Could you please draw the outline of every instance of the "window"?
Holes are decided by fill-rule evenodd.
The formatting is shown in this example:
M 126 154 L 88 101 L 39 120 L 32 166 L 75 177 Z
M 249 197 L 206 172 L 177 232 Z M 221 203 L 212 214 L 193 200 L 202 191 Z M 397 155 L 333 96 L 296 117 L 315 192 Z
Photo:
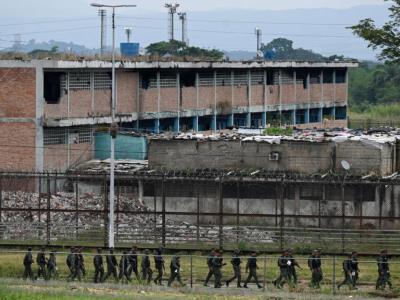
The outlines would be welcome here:
M 336 83 L 341 84 L 346 83 L 346 69 L 337 69 L 336 72 Z
M 323 73 L 323 83 L 326 84 L 332 84 L 333 82 L 333 70 L 324 70 Z
M 47 104 L 58 104 L 61 96 L 62 90 L 61 84 L 62 78 L 65 78 L 65 73 L 57 72 L 44 72 L 44 98 Z
M 48 127 L 44 128 L 44 145 L 72 144 L 91 143 L 93 139 L 93 128 L 89 126 L 84 127 Z

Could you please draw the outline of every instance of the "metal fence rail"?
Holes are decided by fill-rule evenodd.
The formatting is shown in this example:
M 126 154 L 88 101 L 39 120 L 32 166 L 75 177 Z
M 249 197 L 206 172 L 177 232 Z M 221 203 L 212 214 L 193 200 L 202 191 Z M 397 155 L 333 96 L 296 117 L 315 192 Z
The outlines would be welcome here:
M 222 178 L 162 177 L 148 175 L 134 176 L 116 176 L 115 234 L 117 247 L 133 244 L 200 249 L 215 247 L 230 249 L 238 248 L 276 251 L 289 247 L 304 251 L 317 247 L 328 248 L 331 253 L 344 253 L 352 250 L 374 253 L 383 247 L 400 255 L 400 250 L 397 246 L 400 241 L 400 183 L 388 181 L 365 182 L 355 181 L 341 182 L 334 178 L 323 181 L 283 179 L 261 180 L 257 178 L 252 179 L 230 180 Z M 75 244 L 107 246 L 108 208 L 108 178 L 103 175 L 74 174 L 70 175 L 48 174 L 0 174 L 0 235 L 2 243 L 64 245 Z

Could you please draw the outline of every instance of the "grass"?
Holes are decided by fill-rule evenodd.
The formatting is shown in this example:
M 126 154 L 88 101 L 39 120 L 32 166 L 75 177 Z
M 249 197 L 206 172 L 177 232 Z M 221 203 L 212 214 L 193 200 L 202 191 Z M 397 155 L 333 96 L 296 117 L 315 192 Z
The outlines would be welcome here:
M 350 116 L 350 120 L 362 120 L 366 122 L 371 121 L 373 124 L 374 122 L 381 123 L 388 123 L 388 125 L 394 124 L 400 126 L 400 117 L 399 119 L 400 111 L 400 103 L 394 103 L 392 104 L 368 106 L 365 110 L 361 111 L 350 111 L 349 118 Z
M 160 290 L 155 295 L 152 290 L 159 287 L 142 285 L 134 281 L 133 285 L 112 284 L 111 280 L 107 283 L 100 285 L 91 284 L 93 273 L 92 256 L 85 255 L 85 265 L 88 274 L 82 283 L 66 283 L 66 277 L 68 273 L 65 263 L 66 255 L 62 254 L 57 255 L 60 276 L 57 285 L 53 280 L 47 283 L 40 281 L 33 283 L 20 281 L 23 270 L 22 262 L 23 254 L 0 252 L 0 300 L 5 299 L 31 300 L 42 299 L 83 299 L 108 299 L 107 293 L 114 294 L 114 288 L 121 289 L 118 293 L 125 300 L 126 290 L 131 291 L 134 286 L 136 295 L 142 290 L 148 291 L 145 295 L 139 294 L 145 299 L 153 299 L 160 299 Z M 192 264 L 192 282 L 195 289 L 185 288 L 183 293 L 168 289 L 162 290 L 163 299 L 208 299 L 214 299 L 215 289 L 205 289 L 201 291 L 204 295 L 198 298 L 196 290 L 201 287 L 208 270 L 205 261 L 205 257 L 194 256 L 182 256 L 182 277 L 185 283 L 190 287 L 191 269 Z M 303 269 L 298 271 L 298 276 L 300 280 L 299 286 L 290 292 L 295 294 L 332 295 L 332 287 L 334 278 L 333 265 L 333 257 L 325 257 L 323 264 L 324 279 L 322 289 L 318 291 L 309 290 L 308 285 L 311 274 L 307 267 L 307 256 L 297 256 L 298 260 Z M 375 257 L 362 257 L 360 261 L 360 292 L 349 292 L 346 288 L 342 288 L 339 295 L 349 294 L 353 296 L 368 297 L 376 296 L 374 288 L 377 273 Z M 266 259 L 259 257 L 259 280 L 266 283 L 266 291 L 273 293 L 285 293 L 289 292 L 287 287 L 282 291 L 275 289 L 271 283 L 279 274 L 276 262 L 276 257 Z M 400 287 L 400 259 L 395 258 L 391 262 L 392 281 L 395 287 Z M 336 284 L 343 279 L 341 263 L 343 258 L 338 258 L 335 262 Z M 223 268 L 223 278 L 226 279 L 232 275 L 232 269 L 229 263 L 230 256 L 227 252 L 225 262 L 229 264 Z M 258 294 L 252 295 L 251 293 L 256 291 L 255 285 L 250 283 L 251 291 L 247 293 L 245 299 L 260 299 Z M 170 258 L 166 256 L 166 274 L 163 278 L 168 279 Z M 233 288 L 229 288 L 233 293 L 232 298 L 225 299 L 244 299 L 244 298 L 234 298 L 236 293 L 244 291 Z M 378 295 L 389 295 L 400 296 L 399 289 L 391 293 L 378 293 Z M 244 281 L 246 276 L 244 268 L 246 264 L 242 263 L 242 276 Z M 15 285 L 3 284 L 9 280 L 15 280 Z M 88 291 L 94 295 L 89 297 L 85 295 Z M 51 286 L 50 292 L 46 290 L 46 286 Z M 266 276 L 264 279 L 264 263 Z M 63 287 L 58 291 L 57 286 Z M 34 272 L 38 267 L 34 265 Z M 110 293 L 109 286 L 113 287 Z M 173 291 L 174 295 L 169 295 Z M 75 295 L 70 296 L 71 292 Z

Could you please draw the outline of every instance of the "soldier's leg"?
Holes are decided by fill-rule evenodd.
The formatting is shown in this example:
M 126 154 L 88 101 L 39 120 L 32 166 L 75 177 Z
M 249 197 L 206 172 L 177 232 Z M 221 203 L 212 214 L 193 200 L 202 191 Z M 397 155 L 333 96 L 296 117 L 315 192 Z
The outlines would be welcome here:
M 259 282 L 257 272 L 255 268 L 252 272 L 253 272 L 253 277 L 256 283 L 256 284 L 259 288 L 262 287 Z
M 247 287 L 247 285 L 250 281 L 252 277 L 252 274 L 250 270 L 249 273 L 244 283 L 244 287 Z
M 207 285 L 209 281 L 214 274 L 213 270 L 210 268 L 206 278 L 205 281 L 204 285 Z
M 236 271 L 235 269 L 235 273 L 237 274 L 235 274 L 237 278 L 237 287 L 241 287 L 241 271 L 239 266 Z
M 171 272 L 168 282 L 168 286 L 169 288 L 175 279 L 176 275 L 176 274 L 175 272 Z
M 147 283 L 150 284 L 152 279 L 152 276 L 153 272 L 151 268 L 149 268 L 148 273 L 148 278 Z
M 297 279 L 298 281 L 296 269 L 294 267 L 291 273 L 292 273 L 292 279 L 294 284 L 297 285 Z

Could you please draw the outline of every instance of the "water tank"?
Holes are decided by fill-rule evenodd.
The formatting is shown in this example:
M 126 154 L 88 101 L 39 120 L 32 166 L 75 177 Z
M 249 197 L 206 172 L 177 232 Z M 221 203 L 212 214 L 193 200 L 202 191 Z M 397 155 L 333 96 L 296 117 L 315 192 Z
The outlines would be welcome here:
M 139 50 L 140 44 L 138 43 L 120 43 L 120 47 L 121 55 L 127 57 L 131 57 L 139 55 Z

